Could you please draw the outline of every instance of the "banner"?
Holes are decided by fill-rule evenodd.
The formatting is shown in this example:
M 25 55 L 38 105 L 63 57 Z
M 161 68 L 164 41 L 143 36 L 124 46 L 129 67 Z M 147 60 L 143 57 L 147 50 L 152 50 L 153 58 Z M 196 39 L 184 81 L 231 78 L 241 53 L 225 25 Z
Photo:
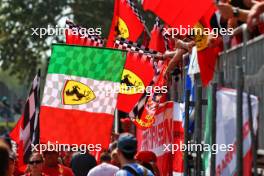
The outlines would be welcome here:
M 173 116 L 173 145 L 176 146 L 176 145 L 179 146 L 184 143 L 184 128 L 183 124 L 184 120 L 183 115 L 185 105 L 181 103 L 176 103 L 175 101 L 174 105 Z M 177 150 L 173 151 L 173 176 L 183 176 L 184 172 L 184 158 L 183 160 L 184 155 L 183 151 Z M 174 147 L 172 148 L 174 149 Z
M 228 145 L 233 144 L 234 151 L 221 151 L 219 150 L 216 156 L 216 176 L 232 176 L 236 175 L 236 91 L 232 89 L 221 88 L 217 93 L 217 119 L 216 140 L 216 144 L 224 144 Z M 249 118 L 247 98 L 247 94 L 245 92 L 243 95 L 243 146 L 244 168 L 243 166 L 244 172 L 244 176 L 251 176 L 252 161 L 251 144 L 251 139 L 249 125 Z M 256 96 L 251 95 L 251 102 L 253 118 L 253 126 L 255 133 L 257 129 L 258 101 Z
M 173 140 L 172 138 L 173 118 L 173 102 L 167 102 L 164 106 L 159 108 L 158 111 L 155 116 L 155 122 L 152 127 L 145 130 L 142 130 L 137 128 L 138 150 L 139 151 L 153 151 L 157 156 L 157 163 L 161 176 L 171 176 L 172 174 L 172 161 L 172 155 L 170 151 L 166 151 L 163 149 L 165 149 L 164 145 L 168 145 L 172 144 Z

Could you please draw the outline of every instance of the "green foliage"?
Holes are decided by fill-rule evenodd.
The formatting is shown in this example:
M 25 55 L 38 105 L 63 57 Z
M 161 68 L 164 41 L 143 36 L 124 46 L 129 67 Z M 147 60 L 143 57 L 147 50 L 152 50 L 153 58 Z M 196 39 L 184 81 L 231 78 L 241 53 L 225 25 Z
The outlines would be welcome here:
M 30 79 L 34 76 L 42 58 L 46 56 L 45 53 L 49 48 L 47 40 L 48 35 L 41 39 L 37 36 L 32 35 L 31 36 L 32 32 L 31 28 L 47 27 L 48 24 L 55 26 L 57 22 L 56 18 L 65 8 L 65 0 L 55 0 L 57 1 L 49 0 L 0 0 L 0 61 L 1 67 L 5 70 L 10 70 L 10 74 L 16 74 L 20 80 Z
M 36 73 L 38 68 L 43 67 L 43 63 L 47 63 L 47 59 L 49 55 L 52 42 L 63 42 L 61 36 L 49 36 L 47 35 L 42 38 L 32 34 L 32 28 L 46 28 L 49 26 L 56 26 L 60 21 L 60 24 L 64 24 L 66 17 L 77 24 L 87 28 L 93 27 L 94 28 L 101 27 L 102 31 L 102 37 L 107 38 L 112 19 L 114 3 L 114 0 L 0 0 L 0 67 L 4 70 L 8 70 L 11 75 L 15 75 L 22 81 L 30 82 Z M 147 21 L 147 26 L 151 29 L 154 22 L 153 14 L 148 13 L 144 14 L 145 19 L 152 19 Z

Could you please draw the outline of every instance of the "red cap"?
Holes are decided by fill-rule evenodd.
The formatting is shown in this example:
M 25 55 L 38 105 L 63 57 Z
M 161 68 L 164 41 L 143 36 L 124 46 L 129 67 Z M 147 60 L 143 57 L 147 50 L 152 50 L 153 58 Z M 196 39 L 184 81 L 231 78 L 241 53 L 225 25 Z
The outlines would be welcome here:
M 130 118 L 126 117 L 127 118 L 123 118 L 120 120 L 122 123 L 129 124 L 131 122 Z
M 157 160 L 157 158 L 154 152 L 150 151 L 141 151 L 137 153 L 135 157 L 136 160 L 147 163 L 152 162 L 156 162 Z

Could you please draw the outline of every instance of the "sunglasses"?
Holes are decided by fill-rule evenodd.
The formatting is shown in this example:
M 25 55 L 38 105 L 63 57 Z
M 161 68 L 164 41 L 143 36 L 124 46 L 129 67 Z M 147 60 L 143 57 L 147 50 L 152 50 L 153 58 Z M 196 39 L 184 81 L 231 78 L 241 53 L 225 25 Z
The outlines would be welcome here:
M 42 160 L 37 160 L 33 161 L 29 161 L 29 164 L 33 165 L 34 164 L 39 164 L 43 162 Z

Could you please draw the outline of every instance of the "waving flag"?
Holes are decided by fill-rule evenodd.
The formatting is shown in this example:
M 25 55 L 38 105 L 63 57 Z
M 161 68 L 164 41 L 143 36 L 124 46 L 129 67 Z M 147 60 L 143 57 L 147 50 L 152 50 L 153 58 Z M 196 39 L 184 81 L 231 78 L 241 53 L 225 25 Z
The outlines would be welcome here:
M 156 19 L 156 22 L 151 32 L 151 37 L 148 47 L 156 51 L 163 53 L 166 51 L 166 46 L 164 38 L 162 34 L 162 26 L 160 24 L 159 19 Z
M 144 92 L 144 91 L 153 79 L 154 73 L 153 65 L 151 64 L 150 59 L 143 59 L 143 55 L 141 54 L 129 52 L 127 55 L 127 58 L 123 72 L 121 80 L 121 92 L 119 93 L 118 98 L 117 109 L 122 111 L 125 112 L 129 113 L 135 105 Z
M 26 167 L 25 163 L 27 163 L 31 154 L 31 144 L 38 144 L 39 142 L 39 106 L 40 102 L 39 98 L 40 94 L 40 71 L 35 77 L 32 83 L 30 91 L 27 99 L 26 102 L 23 114 L 10 134 L 10 137 L 17 143 L 18 147 L 18 170 L 23 171 Z
M 118 98 L 117 108 L 122 111 L 128 113 L 130 112 L 143 94 L 145 89 L 149 86 L 154 76 L 154 65 L 153 57 L 150 55 L 158 53 L 154 51 L 136 43 L 127 40 L 121 39 L 115 40 L 115 47 L 119 49 L 126 50 L 132 52 L 128 52 L 127 58 L 122 76 L 121 87 L 122 92 L 119 93 Z
M 142 2 L 144 10 L 149 10 L 151 11 L 159 17 L 166 23 L 171 26 L 176 28 L 180 27 L 180 25 L 183 27 L 188 27 L 189 24 L 192 28 L 192 26 L 195 25 L 208 9 L 209 9 L 213 2 L 212 0 L 142 0 Z
M 45 142 L 50 141 L 65 144 L 101 144 L 101 148 L 108 148 L 112 126 L 114 112 L 116 105 L 118 92 L 114 89 L 120 87 L 120 80 L 126 58 L 126 52 L 118 50 L 65 45 L 53 44 L 52 56 L 49 65 L 41 108 L 40 117 L 40 138 L 41 142 Z
M 114 46 L 114 42 L 117 37 L 121 37 L 132 41 L 135 42 L 144 30 L 144 22 L 142 18 L 139 14 L 137 9 L 136 8 L 134 3 L 130 0 L 115 0 L 114 14 L 110 31 L 107 43 L 107 47 L 112 47 Z
M 215 69 L 216 61 L 219 53 L 221 49 L 219 46 L 215 47 L 208 47 L 208 35 L 196 35 L 195 37 L 195 41 L 197 46 L 198 56 L 198 61 L 200 70 L 201 78 L 203 86 L 207 86 L 213 78 Z M 210 20 L 216 9 L 214 5 L 212 5 L 200 20 L 194 27 L 197 28 L 202 29 L 203 32 L 205 28 L 211 28 L 210 25 Z

